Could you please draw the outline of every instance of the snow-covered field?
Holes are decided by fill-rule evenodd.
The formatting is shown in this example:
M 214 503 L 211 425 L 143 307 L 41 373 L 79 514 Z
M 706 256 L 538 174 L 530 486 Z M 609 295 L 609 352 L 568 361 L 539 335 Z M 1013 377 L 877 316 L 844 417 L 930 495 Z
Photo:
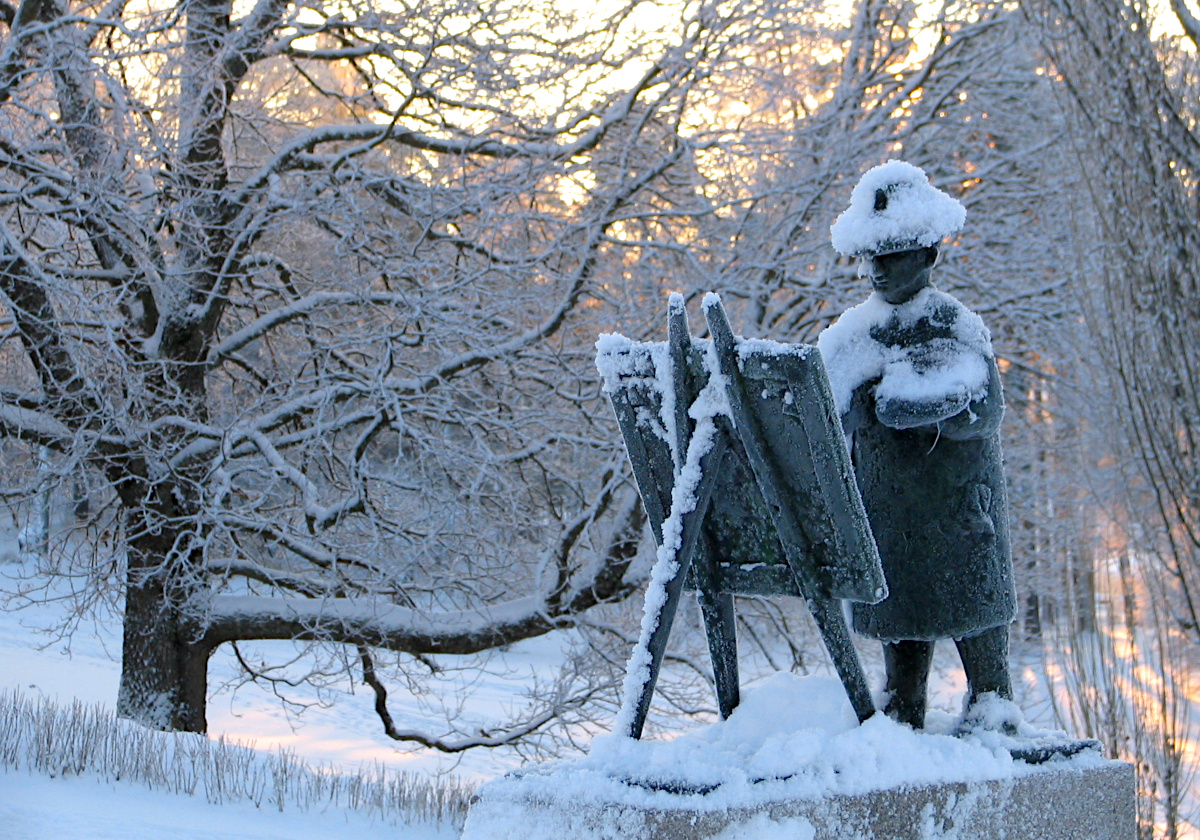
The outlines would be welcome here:
M 244 803 L 213 805 L 198 797 L 158 792 L 127 782 L 102 782 L 88 776 L 59 778 L 0 769 L 0 835 L 7 840 L 158 840 L 340 840 L 397 840 L 451 840 L 458 832 L 442 827 L 423 825 L 398 826 L 364 817 L 351 811 L 321 812 L 280 812 Z
M 266 748 L 287 747 L 314 761 L 349 770 L 377 762 L 397 770 L 450 773 L 470 779 L 487 779 L 512 767 L 516 761 L 512 755 L 480 751 L 448 757 L 430 750 L 399 747 L 385 736 L 373 708 L 374 696 L 366 687 L 345 685 L 322 690 L 289 690 L 288 697 L 310 706 L 306 709 L 284 704 L 266 687 L 238 684 L 236 663 L 227 646 L 217 650 L 210 663 L 209 734 Z M 40 605 L 11 612 L 0 611 L 0 688 L 19 687 L 26 693 L 67 702 L 73 700 L 114 706 L 119 682 L 120 628 L 115 619 L 88 621 L 70 639 L 56 640 L 44 632 L 59 620 L 64 605 Z M 493 657 L 498 675 L 473 683 L 471 693 L 473 705 L 465 714 L 493 715 L 503 721 L 503 707 L 514 702 L 532 674 L 547 674 L 561 653 L 560 642 L 550 637 L 527 641 Z M 397 691 L 390 701 L 397 724 L 439 732 L 437 722 L 414 703 L 406 705 L 403 693 Z M 279 662 L 295 655 L 288 643 L 259 643 L 242 645 L 243 654 L 266 653 Z M 5 577 L 26 572 L 24 565 L 0 562 L 0 590 L 5 586 Z
M 210 838 L 394 838 L 400 834 L 408 840 L 449 840 L 459 833 L 449 824 L 400 826 L 341 808 L 302 811 L 244 802 L 209 804 L 204 797 L 162 793 L 135 782 L 107 782 L 91 774 L 54 778 L 0 766 L 0 837 L 11 840 L 171 837 L 175 840 Z M 433 751 L 400 747 L 383 735 L 369 691 L 350 688 L 292 692 L 309 709 L 285 705 L 265 687 L 237 684 L 232 653 L 221 649 L 210 665 L 209 737 L 251 745 L 268 756 L 284 749 L 315 767 L 344 772 L 411 772 L 448 785 L 492 778 L 519 762 L 513 754 L 482 751 L 446 757 Z M 58 623 L 68 605 L 64 602 L 0 611 L 0 693 L 18 691 L 28 700 L 46 699 L 66 708 L 74 701 L 113 709 L 119 679 L 120 625 L 112 618 L 85 621 L 69 639 L 58 639 L 44 632 Z M 473 707 L 465 712 L 501 715 L 517 698 L 529 674 L 546 672 L 559 654 L 558 641 L 542 639 L 503 653 L 502 674 L 472 688 Z M 31 567 L 18 561 L 14 535 L 0 533 L 0 594 L 10 593 Z M 437 725 L 412 699 L 397 691 L 390 702 L 398 723 L 437 730 Z M 285 652 L 281 642 L 243 649 L 243 654 Z
M 202 798 L 154 791 L 136 783 L 103 781 L 93 775 L 54 778 L 0 768 L 0 837 L 26 840 L 161 837 L 189 840 L 222 837 L 253 838 L 360 838 L 405 836 L 408 840 L 452 840 L 458 832 L 449 825 L 416 825 L 401 827 L 339 808 L 302 811 L 257 807 L 249 802 L 215 805 Z M 303 711 L 283 705 L 266 687 L 236 686 L 233 656 L 222 649 L 211 662 L 210 683 L 215 691 L 209 706 L 210 736 L 251 744 L 263 751 L 286 749 L 318 766 L 351 772 L 380 765 L 392 771 L 415 771 L 433 778 L 460 777 L 474 782 L 494 778 L 521 763 L 513 752 L 479 750 L 458 757 L 399 747 L 382 734 L 370 692 L 347 688 L 295 695 L 315 705 Z M 46 698 L 67 706 L 74 700 L 113 708 L 119 673 L 120 628 L 114 619 L 85 622 L 69 640 L 56 640 L 39 631 L 57 624 L 65 604 L 45 604 L 18 611 L 0 611 L 0 691 L 20 690 L 26 698 Z M 502 719 L 533 675 L 548 675 L 561 654 L 561 641 L 544 638 L 516 645 L 497 656 L 503 661 L 472 686 L 471 705 L 463 713 Z M 961 670 L 943 666 L 932 692 L 931 704 L 954 716 L 963 684 Z M 397 690 L 391 701 L 398 723 L 435 729 L 437 723 L 419 706 L 420 701 Z M 18 562 L 10 534 L 0 542 L 0 589 L 11 591 L 14 577 L 28 572 L 28 567 Z M 953 654 L 942 650 L 940 661 Z

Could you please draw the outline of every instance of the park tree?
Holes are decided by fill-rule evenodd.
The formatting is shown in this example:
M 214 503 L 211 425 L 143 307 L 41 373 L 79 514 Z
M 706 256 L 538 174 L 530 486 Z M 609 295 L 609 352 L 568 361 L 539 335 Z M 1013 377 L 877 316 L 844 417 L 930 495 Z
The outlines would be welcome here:
M 556 2 L 183 1 L 174 4 L 34 0 L 0 8 L 6 31 L 0 53 L 0 425 L 10 501 L 91 488 L 79 528 L 53 531 L 29 598 L 69 592 L 81 614 L 106 600 L 121 608 L 124 626 L 119 712 L 154 727 L 204 731 L 208 659 L 218 645 L 285 638 L 318 645 L 313 676 L 339 669 L 369 683 L 390 736 L 447 750 L 513 742 L 607 693 L 633 633 L 611 607 L 639 590 L 650 539 L 590 357 L 598 331 L 661 338 L 664 293 L 722 291 L 740 332 L 806 341 L 863 293 L 853 267 L 828 248 L 828 228 L 863 169 L 897 155 L 922 165 L 973 212 L 970 230 L 940 269 L 955 292 L 998 319 L 1000 353 L 1036 382 L 1014 394 L 1035 393 L 1047 366 L 1030 355 L 1029 325 L 1064 322 L 1053 265 L 1063 231 L 1036 225 L 1067 192 L 1033 188 L 1063 171 L 1044 151 L 1060 128 L 1039 113 L 1048 82 L 1033 59 L 1005 62 L 1025 36 L 1011 3 L 976 0 L 929 4 L 859 0 L 843 20 L 815 0 L 631 2 L 578 10 Z M 385 705 L 388 676 L 412 684 L 447 660 L 573 626 L 600 650 L 503 727 L 442 737 L 397 726 Z M 804 665 L 805 633 L 790 610 L 767 602 L 743 604 L 743 626 L 774 667 Z M 277 673 L 237 651 L 251 676 Z M 705 667 L 679 649 L 672 660 L 699 674 Z M 709 705 L 684 688 L 680 708 Z
M 387 710 L 375 656 L 381 649 L 412 658 L 482 651 L 572 625 L 589 609 L 637 591 L 631 565 L 644 538 L 643 520 L 591 368 L 591 343 L 632 301 L 621 286 L 634 255 L 633 226 L 685 215 L 663 196 L 692 194 L 690 162 L 718 134 L 698 128 L 690 110 L 716 72 L 762 41 L 811 18 L 813 4 L 791 0 L 676 5 L 633 2 L 577 14 L 556 3 L 446 1 L 395 4 L 208 0 L 156 3 L 30 0 L 0 7 L 6 29 L 0 60 L 0 281 L 4 320 L 0 419 L 14 497 L 55 485 L 91 485 L 89 542 L 70 530 L 51 535 L 44 569 L 69 582 L 81 609 L 108 598 L 121 606 L 124 625 L 119 712 L 154 727 L 204 731 L 208 657 L 221 644 L 264 639 L 310 640 L 344 646 Z M 508 729 L 455 741 L 395 729 L 390 734 L 453 750 L 525 735 L 595 690 L 563 691 Z
M 1200 312 L 1197 285 L 1197 174 L 1200 169 L 1200 137 L 1195 128 L 1195 54 L 1199 32 L 1185 2 L 1172 2 L 1170 14 L 1186 34 L 1154 40 L 1155 15 L 1147 3 L 1106 0 L 1083 8 L 1048 2 L 1042 10 L 1048 53 L 1062 79 L 1061 92 L 1070 117 L 1076 155 L 1090 198 L 1080 215 L 1091 215 L 1089 237 L 1078 237 L 1081 256 L 1098 276 L 1086 288 L 1087 315 L 1100 347 L 1127 449 L 1140 475 L 1138 492 L 1149 492 L 1140 515 L 1155 522 L 1153 544 L 1179 585 L 1179 620 L 1194 634 L 1200 631 L 1200 596 L 1195 559 L 1200 543 L 1200 464 L 1196 459 L 1200 398 L 1200 385 L 1195 374 L 1200 361 L 1200 342 L 1191 326 Z
M 1081 187 L 1077 207 L 1062 220 L 1072 229 L 1073 251 L 1064 262 L 1064 273 L 1072 279 L 1087 327 L 1091 420 L 1107 437 L 1102 471 L 1093 458 L 1091 475 L 1110 510 L 1109 637 L 1118 640 L 1085 659 L 1077 677 L 1087 691 L 1075 702 L 1081 711 L 1092 702 L 1092 716 L 1111 730 L 1115 750 L 1135 761 L 1139 772 L 1141 836 L 1175 838 L 1186 834 L 1196 767 L 1186 748 L 1194 736 L 1192 698 L 1200 604 L 1200 467 L 1196 446 L 1200 428 L 1200 341 L 1194 326 L 1200 313 L 1200 240 L 1197 233 L 1200 136 L 1196 129 L 1198 22 L 1191 0 L 1155 4 L 1133 0 L 1098 0 L 1084 4 L 1049 0 L 1027 4 L 1026 15 L 1038 27 L 1070 132 L 1070 146 Z

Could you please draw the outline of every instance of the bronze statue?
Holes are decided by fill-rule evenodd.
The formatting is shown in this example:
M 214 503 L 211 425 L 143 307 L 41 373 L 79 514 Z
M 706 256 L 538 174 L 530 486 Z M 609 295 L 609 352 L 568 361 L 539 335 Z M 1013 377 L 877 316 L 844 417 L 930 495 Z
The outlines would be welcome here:
M 874 294 L 823 332 L 818 341 L 852 452 L 854 472 L 883 566 L 890 595 L 878 604 L 853 604 L 853 629 L 884 642 L 888 715 L 918 729 L 924 725 L 927 680 L 936 639 L 954 638 L 969 686 L 967 721 L 978 698 L 989 692 L 1011 700 L 1012 690 L 1008 667 L 1008 626 L 1015 617 L 1016 606 L 999 430 L 1004 408 L 1001 384 L 988 333 L 981 320 L 956 299 L 932 286 L 931 277 L 941 241 L 961 228 L 966 210 L 954 199 L 932 186 L 922 170 L 894 160 L 863 175 L 847 210 L 832 227 L 833 245 L 843 254 L 860 259 L 860 276 L 870 281 Z
M 685 589 L 696 589 L 712 653 L 719 711 L 725 718 L 740 702 L 732 594 L 797 595 L 805 598 L 860 723 L 876 712 L 838 603 L 849 599 L 855 630 L 884 642 L 888 716 L 918 729 L 924 725 L 928 676 L 936 639 L 954 638 L 968 679 L 967 707 L 957 734 L 972 737 L 990 728 L 1014 759 L 1034 764 L 1099 748 L 1099 742 L 1070 740 L 1029 727 L 1014 704 L 1008 666 L 1008 629 L 1016 609 L 999 429 L 1005 404 L 989 332 L 977 315 L 930 283 L 942 240 L 961 228 L 966 212 L 957 201 L 933 187 L 920 169 L 894 160 L 865 174 L 831 232 L 835 249 L 856 259 L 875 292 L 820 335 L 817 348 L 736 337 L 715 294 L 703 301 L 712 344 L 692 340 L 680 296 L 671 298 L 668 343 L 637 342 L 615 335 L 600 338 L 597 357 L 658 547 L 640 637 L 631 656 L 617 730 L 640 738 L 678 602 Z M 657 790 L 702 794 L 712 788 L 681 788 L 632 781 Z

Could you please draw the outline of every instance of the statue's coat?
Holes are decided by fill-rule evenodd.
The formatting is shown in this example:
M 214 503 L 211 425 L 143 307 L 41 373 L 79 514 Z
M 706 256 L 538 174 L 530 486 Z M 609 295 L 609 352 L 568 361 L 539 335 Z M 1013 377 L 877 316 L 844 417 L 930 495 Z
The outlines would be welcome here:
M 853 604 L 853 627 L 863 635 L 887 641 L 960 638 L 1012 622 L 1016 611 L 1002 455 L 998 432 L 1004 409 L 1002 390 L 995 359 L 986 357 L 990 373 L 986 394 L 952 417 L 927 425 L 897 430 L 881 422 L 874 394 L 878 378 L 858 385 L 843 425 L 852 437 L 854 471 L 878 548 L 890 595 L 878 605 Z M 944 339 L 949 329 L 942 319 L 950 313 L 944 309 L 892 336 L 893 323 L 872 328 L 872 337 L 886 346 L 900 344 L 918 351 L 921 343 Z M 937 411 L 940 406 L 906 405 L 907 412 Z

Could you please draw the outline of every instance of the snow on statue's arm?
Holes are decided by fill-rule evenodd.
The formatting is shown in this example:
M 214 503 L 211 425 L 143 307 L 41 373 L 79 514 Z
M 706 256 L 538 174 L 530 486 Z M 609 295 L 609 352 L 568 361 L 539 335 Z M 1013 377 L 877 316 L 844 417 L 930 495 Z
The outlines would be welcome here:
M 974 387 L 958 382 L 946 389 L 898 387 L 885 379 L 876 390 L 876 416 L 882 424 L 895 429 L 909 429 L 934 426 L 940 436 L 955 440 L 979 439 L 989 437 L 998 430 L 1004 412 L 1003 393 L 994 357 L 980 355 L 969 359 L 959 358 L 959 367 L 968 369 L 964 378 L 978 380 Z M 909 379 L 933 379 L 927 376 L 913 376 L 910 372 Z
M 994 357 L 989 357 L 987 361 L 989 374 L 986 394 L 982 399 L 971 401 L 964 410 L 939 424 L 939 433 L 944 437 L 954 440 L 982 439 L 990 437 L 998 432 L 1004 413 L 1003 390 L 997 365 Z
M 913 325 L 908 329 L 926 334 L 913 342 L 912 332 L 903 337 L 904 330 L 880 336 L 887 349 L 881 379 L 874 389 L 876 416 L 883 425 L 896 429 L 928 428 L 953 439 L 984 438 L 996 432 L 1003 409 L 1003 399 L 988 330 L 979 317 L 953 298 L 930 289 L 896 310 L 902 327 L 906 320 Z

